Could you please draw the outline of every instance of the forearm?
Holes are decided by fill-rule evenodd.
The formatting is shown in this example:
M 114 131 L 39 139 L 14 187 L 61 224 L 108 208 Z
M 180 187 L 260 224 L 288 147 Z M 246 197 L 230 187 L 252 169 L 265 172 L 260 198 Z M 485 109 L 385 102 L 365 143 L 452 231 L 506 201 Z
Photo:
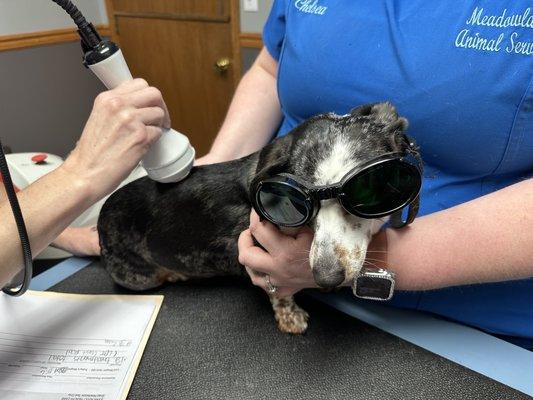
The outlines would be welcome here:
M 91 197 L 89 188 L 73 174 L 61 167 L 42 178 L 18 194 L 18 198 L 25 222 L 31 244 L 32 254 L 36 255 L 44 249 L 66 227 L 82 212 L 96 200 Z M 0 220 L 2 224 L 0 231 L 0 278 L 0 288 L 6 285 L 21 268 L 23 264 L 21 247 L 18 233 L 9 202 L 5 201 L 0 204 Z
M 411 226 L 399 230 L 389 229 L 379 234 L 370 249 L 378 249 L 386 235 L 387 249 L 387 268 L 397 274 L 397 288 L 401 290 L 424 290 L 466 284 L 482 283 L 527 278 L 533 276 L 533 180 L 530 179 L 449 209 L 419 218 Z
M 277 62 L 263 49 L 252 67 L 243 77 L 236 91 L 230 106 L 225 120 L 212 146 L 210 154 L 221 160 L 226 160 L 238 158 L 247 155 L 260 149 L 270 141 L 281 120 L 281 111 L 278 99 L 276 83 L 277 75 Z
M 19 201 L 31 244 L 33 254 L 38 254 L 50 243 L 79 215 L 91 205 L 111 192 L 131 171 L 137 165 L 152 143 L 156 142 L 161 134 L 161 127 L 170 126 L 167 108 L 159 91 L 140 78 L 122 83 L 115 89 L 99 94 L 95 100 L 93 108 L 82 134 L 75 148 L 60 167 L 31 185 L 18 195 Z M 20 269 L 23 263 L 17 228 L 8 202 L 4 201 L 0 206 L 0 286 L 4 286 Z
M 0 205 L 5 201 L 7 201 L 7 196 L 5 190 L 5 188 L 2 182 L 0 182 Z

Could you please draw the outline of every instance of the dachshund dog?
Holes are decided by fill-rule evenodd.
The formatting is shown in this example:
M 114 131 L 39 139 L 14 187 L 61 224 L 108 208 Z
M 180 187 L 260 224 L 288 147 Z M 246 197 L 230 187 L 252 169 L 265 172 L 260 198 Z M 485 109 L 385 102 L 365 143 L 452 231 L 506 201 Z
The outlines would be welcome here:
M 221 276 L 242 276 L 246 274 L 243 266 L 239 264 L 237 242 L 240 233 L 248 228 L 251 206 L 249 189 L 254 179 L 284 172 L 298 176 L 315 185 L 335 184 L 349 171 L 360 164 L 384 154 L 405 151 L 404 131 L 408 122 L 399 116 L 390 102 L 359 107 L 343 117 L 332 113 L 316 115 L 295 128 L 288 134 L 273 141 L 261 150 L 245 157 L 223 163 L 193 167 L 187 179 L 174 184 L 161 184 L 144 177 L 121 188 L 110 197 L 102 208 L 98 222 L 103 264 L 117 284 L 138 291 L 155 288 L 167 282 Z M 331 288 L 355 277 L 364 262 L 368 245 L 372 237 L 386 222 L 386 218 L 364 219 L 347 213 L 335 199 L 321 201 L 321 208 L 310 224 L 315 233 L 309 255 L 309 261 L 317 286 Z M 303 333 L 307 328 L 308 314 L 295 304 L 292 297 L 278 298 L 270 296 L 279 330 L 290 333 Z

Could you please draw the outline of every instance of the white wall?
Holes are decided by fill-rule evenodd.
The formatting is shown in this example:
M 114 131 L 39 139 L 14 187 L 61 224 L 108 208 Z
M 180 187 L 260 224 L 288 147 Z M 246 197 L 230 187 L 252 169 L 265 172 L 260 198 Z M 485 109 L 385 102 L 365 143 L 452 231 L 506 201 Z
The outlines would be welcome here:
M 258 12 L 250 12 L 244 11 L 243 6 L 243 0 L 240 0 L 240 18 L 241 32 L 254 33 L 261 33 L 265 22 L 269 15 L 273 0 L 258 0 Z
M 9 146 L 15 152 L 33 151 L 46 152 L 66 156 L 73 148 L 81 133 L 91 110 L 94 99 L 99 92 L 105 89 L 95 76 L 81 64 L 82 54 L 79 41 L 8 51 L 0 51 L 0 71 L 6 79 L 0 79 L 0 135 L 3 145 Z
M 0 35 L 6 35 L 75 27 L 73 22 L 65 11 L 51 0 L 0 0 Z M 105 9 L 105 0 L 73 0 L 73 2 L 80 10 L 84 15 L 88 21 L 96 24 L 107 24 L 108 20 Z
M 39 31 L 74 27 L 70 19 L 62 9 L 50 0 L 0 0 L 0 35 L 34 32 Z M 269 13 L 273 0 L 258 0 L 259 12 L 244 12 L 241 1 L 240 16 L 241 32 L 261 32 L 264 23 Z M 105 0 L 72 0 L 76 4 L 89 21 L 95 24 L 107 24 L 108 20 L 105 8 Z
M 81 133 L 91 110 L 94 98 L 104 87 L 93 74 L 83 67 L 81 63 L 82 54 L 79 41 L 5 51 L 0 51 L 0 70 L 6 79 L 0 79 L 0 114 L 2 143 L 16 152 L 33 151 L 53 153 L 65 157 L 74 146 Z M 69 16 L 56 4 L 50 0 L 0 0 L 0 36 L 75 27 Z M 108 20 L 105 10 L 105 0 L 73 0 L 89 21 L 95 24 L 106 24 Z

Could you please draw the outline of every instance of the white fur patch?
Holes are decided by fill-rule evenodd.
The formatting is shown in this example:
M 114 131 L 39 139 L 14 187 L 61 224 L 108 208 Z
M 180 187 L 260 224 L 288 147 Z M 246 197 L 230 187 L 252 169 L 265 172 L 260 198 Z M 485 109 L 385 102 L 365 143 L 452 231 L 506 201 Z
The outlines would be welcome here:
M 331 152 L 324 160 L 320 162 L 315 172 L 315 181 L 317 185 L 323 185 L 336 183 L 340 181 L 348 171 L 357 166 L 358 162 L 354 157 L 357 151 L 356 144 L 350 142 L 342 136 L 338 136 L 334 138 L 335 142 L 331 148 Z
M 350 214 L 345 211 L 336 199 L 322 201 L 320 210 L 315 219 L 315 236 L 311 247 L 310 262 L 312 268 L 321 265 L 327 265 L 333 257 L 339 258 L 339 254 L 342 254 L 346 279 L 352 280 L 361 268 L 365 259 L 367 248 L 371 238 L 381 227 L 386 219 L 364 219 Z M 335 138 L 336 142 L 331 147 L 331 152 L 318 166 L 315 173 L 315 182 L 319 185 L 333 184 L 339 182 L 351 169 L 355 168 L 360 161 L 353 156 L 357 151 L 356 145 L 341 136 Z
M 370 236 L 378 230 L 383 221 L 364 219 L 346 213 L 336 199 L 328 200 L 322 201 L 320 210 L 316 217 L 316 227 L 314 239 L 312 244 L 310 261 L 312 269 L 318 265 L 326 265 L 332 258 L 339 258 L 339 249 L 342 249 L 345 256 L 343 261 L 348 263 L 344 265 L 346 278 L 351 280 L 360 269 L 365 258 Z

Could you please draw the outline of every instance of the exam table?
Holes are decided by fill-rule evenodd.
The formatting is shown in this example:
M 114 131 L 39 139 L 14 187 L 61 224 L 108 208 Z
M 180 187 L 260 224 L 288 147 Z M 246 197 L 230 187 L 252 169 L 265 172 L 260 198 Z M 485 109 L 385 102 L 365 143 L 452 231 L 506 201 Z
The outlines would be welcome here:
M 215 279 L 171 285 L 150 293 L 164 294 L 165 298 L 129 394 L 128 399 L 351 399 L 530 399 L 526 395 L 340 312 L 306 294 L 297 295 L 297 302 L 310 313 L 310 327 L 305 335 L 293 336 L 280 333 L 277 329 L 267 295 L 243 281 Z M 126 290 L 115 285 L 96 259 L 89 265 L 49 289 L 61 292 L 103 294 L 132 294 Z

